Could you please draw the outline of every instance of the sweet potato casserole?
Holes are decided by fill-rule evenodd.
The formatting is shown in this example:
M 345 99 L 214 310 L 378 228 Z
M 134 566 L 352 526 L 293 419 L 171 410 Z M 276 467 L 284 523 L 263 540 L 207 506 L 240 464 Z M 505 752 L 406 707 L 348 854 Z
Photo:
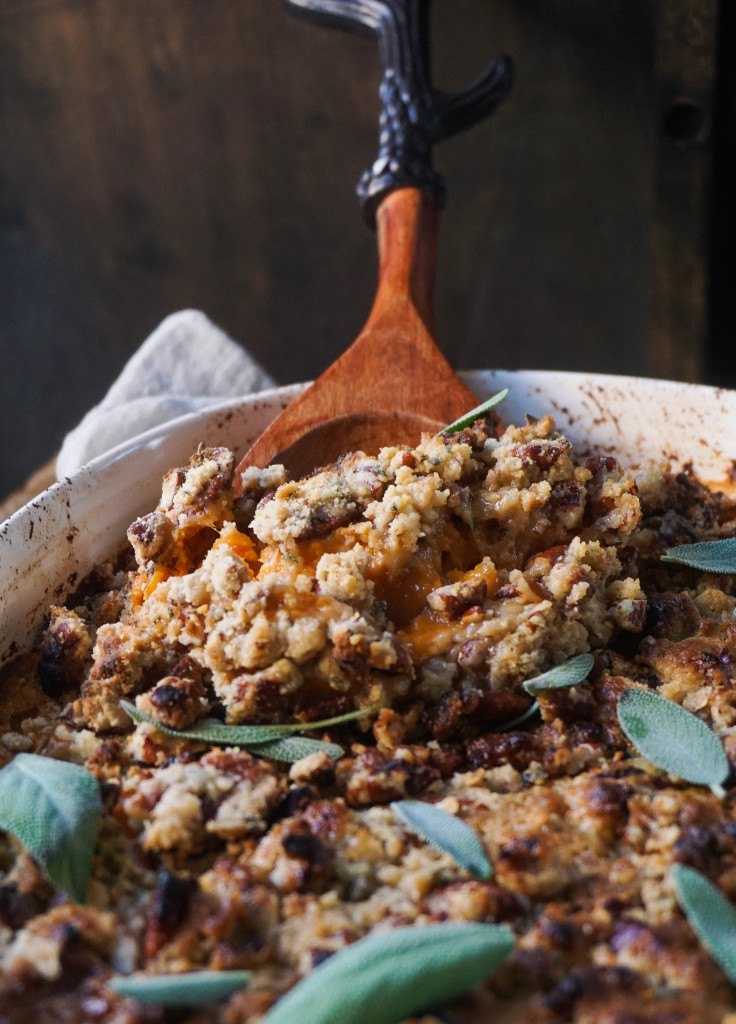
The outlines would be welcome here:
M 224 448 L 200 448 L 188 466 L 167 474 L 159 506 L 130 525 L 126 554 L 98 569 L 62 607 L 53 607 L 40 647 L 6 675 L 0 717 L 2 761 L 27 752 L 82 766 L 98 781 L 102 806 L 86 899 L 76 902 L 55 886 L 15 835 L 0 832 L 0 1022 L 248 1024 L 266 1017 L 287 990 L 364 936 L 449 922 L 508 925 L 514 950 L 483 982 L 445 1006 L 416 1006 L 423 1024 L 736 1024 L 736 995 L 679 905 L 670 874 L 675 863 L 694 868 L 736 901 L 736 790 L 714 791 L 657 768 L 626 737 L 616 711 L 621 695 L 633 689 L 656 693 L 699 717 L 719 738 L 736 766 L 736 602 L 730 577 L 660 560 L 672 546 L 736 536 L 736 505 L 687 474 L 652 465 L 625 472 L 610 455 L 579 460 L 549 416 L 503 429 L 493 413 L 459 433 L 424 437 L 419 446 L 353 454 L 307 478 L 290 482 L 279 465 L 235 476 L 236 458 Z M 110 989 L 113 976 L 251 971 L 249 985 L 205 1007 L 165 1008 Z M 409 799 L 432 805 L 472 827 L 490 863 L 488 877 L 476 877 L 445 850 L 410 829 L 391 805 Z M 289 764 L 258 747 L 189 738 L 204 722 L 236 727 L 296 723 L 315 749 Z M 522 684 L 589 651 L 595 666 L 579 685 L 540 690 L 534 703 Z M 332 727 L 309 725 L 358 712 Z

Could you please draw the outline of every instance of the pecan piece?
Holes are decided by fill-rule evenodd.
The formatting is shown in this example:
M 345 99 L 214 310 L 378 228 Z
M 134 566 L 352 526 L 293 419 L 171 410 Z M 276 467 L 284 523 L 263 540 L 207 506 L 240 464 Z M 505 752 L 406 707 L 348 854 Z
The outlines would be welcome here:
M 487 593 L 487 585 L 484 579 L 460 581 L 436 589 L 428 594 L 427 601 L 430 608 L 450 620 L 458 618 L 469 608 L 482 603 Z

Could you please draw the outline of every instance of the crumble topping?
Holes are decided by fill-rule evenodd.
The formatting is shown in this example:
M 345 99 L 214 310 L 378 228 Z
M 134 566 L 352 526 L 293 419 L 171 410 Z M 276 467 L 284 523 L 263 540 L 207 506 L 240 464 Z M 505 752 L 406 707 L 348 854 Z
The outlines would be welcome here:
M 188 466 L 167 473 L 159 506 L 130 525 L 128 561 L 103 566 L 65 606 L 53 608 L 36 659 L 9 679 L 3 757 L 24 749 L 85 765 L 100 782 L 104 806 L 87 903 L 80 907 L 56 893 L 15 839 L 0 832 L 0 1019 L 11 1021 L 165 1024 L 172 1016 L 110 993 L 103 982 L 113 973 L 248 969 L 252 984 L 206 1014 L 216 1024 L 255 1024 L 288 988 L 334 953 L 370 932 L 442 921 L 508 922 L 517 937 L 514 952 L 497 973 L 446 1011 L 461 1024 L 734 1024 L 736 997 L 679 910 L 667 875 L 674 862 L 694 866 L 736 900 L 736 835 L 732 790 L 723 798 L 663 774 L 632 751 L 617 722 L 617 699 L 630 687 L 653 689 L 698 715 L 720 736 L 736 766 L 736 600 L 730 579 L 662 563 L 659 556 L 674 544 L 736 535 L 736 507 L 692 478 L 655 465 L 626 473 L 610 455 L 580 460 L 548 416 L 498 432 L 494 416 L 457 435 L 425 437 L 417 447 L 353 453 L 302 481 L 288 481 L 282 467 L 248 470 L 235 498 L 235 459 L 228 450 L 200 448 Z M 317 750 L 290 766 L 235 746 L 217 746 L 160 731 L 196 729 L 206 718 L 233 725 L 308 723 L 354 711 L 367 712 L 356 721 L 312 733 L 342 746 L 344 757 Z M 429 800 L 475 829 L 494 871 L 482 882 L 404 826 L 388 805 L 403 798 Z M 539 716 L 517 723 L 531 705 L 523 681 L 588 650 L 596 660 L 588 683 L 538 695 Z M 131 722 L 120 701 L 129 700 L 152 721 Z M 206 1019 L 195 1008 L 175 1018 L 187 1024 Z

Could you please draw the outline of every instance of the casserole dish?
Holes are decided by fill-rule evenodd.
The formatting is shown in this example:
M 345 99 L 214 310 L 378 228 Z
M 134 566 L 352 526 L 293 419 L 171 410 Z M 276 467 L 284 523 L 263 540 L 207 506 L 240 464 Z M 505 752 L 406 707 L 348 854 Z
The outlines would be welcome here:
M 693 942 L 680 919 L 675 936 L 667 932 L 672 911 L 669 903 L 663 913 L 657 909 L 662 890 L 668 892 L 660 874 L 668 862 L 667 844 L 676 840 L 678 860 L 697 864 L 715 842 L 728 843 L 731 799 L 720 784 L 720 818 L 715 822 L 715 796 L 671 782 L 646 767 L 641 757 L 626 759 L 620 737 L 612 745 L 610 721 L 596 721 L 593 733 L 575 719 L 575 703 L 553 702 L 543 712 L 571 725 L 555 732 L 551 718 L 536 730 L 509 732 L 510 753 L 497 762 L 503 743 L 494 732 L 479 736 L 476 722 L 466 720 L 445 744 L 445 727 L 457 727 L 458 720 L 429 715 L 434 739 L 411 743 L 412 724 L 404 735 L 391 733 L 398 722 L 391 697 L 383 702 L 382 733 L 376 732 L 378 750 L 358 734 L 353 738 L 352 757 L 329 766 L 326 754 L 317 765 L 307 756 L 288 771 L 276 772 L 267 755 L 255 750 L 255 756 L 217 749 L 200 760 L 205 774 L 199 779 L 199 751 L 173 746 L 167 751 L 142 723 L 126 755 L 128 772 L 118 807 L 133 832 L 144 818 L 149 799 L 158 808 L 192 796 L 187 790 L 197 775 L 197 785 L 209 786 L 206 773 L 223 773 L 229 786 L 235 771 L 245 770 L 263 805 L 243 804 L 223 816 L 213 796 L 202 797 L 201 814 L 217 812 L 192 847 L 185 836 L 184 856 L 169 832 L 178 819 L 155 810 L 155 821 L 144 824 L 144 843 L 136 856 L 134 875 L 141 892 L 132 899 L 145 920 L 146 964 L 154 963 L 153 973 L 196 971 L 202 965 L 224 972 L 241 968 L 260 971 L 258 984 L 242 998 L 238 993 L 223 1016 L 185 1018 L 188 1024 L 202 1018 L 232 1024 L 259 1019 L 272 1005 L 277 994 L 294 984 L 294 972 L 306 974 L 343 945 L 350 945 L 364 928 L 383 927 L 383 913 L 391 929 L 412 923 L 411 910 L 421 909 L 415 923 L 468 921 L 494 923 L 512 921 L 519 935 L 519 945 L 497 988 L 485 995 L 491 1003 L 469 1001 L 428 1020 L 481 1021 L 491 1012 L 498 1021 L 544 1021 L 600 1024 L 632 1018 L 619 1015 L 608 1018 L 599 992 L 608 992 L 621 1013 L 629 1013 L 644 972 L 658 979 L 659 989 L 646 988 L 646 1007 L 640 1019 L 649 1024 L 665 1019 L 691 1024 L 703 1009 L 703 987 L 710 983 L 717 987 L 716 1007 L 731 1007 L 722 981 L 703 953 L 693 952 Z M 299 386 L 266 393 L 238 403 L 227 403 L 150 432 L 95 461 L 69 479 L 58 484 L 5 523 L 0 534 L 0 556 L 5 587 L 1 605 L 4 625 L 3 657 L 6 661 L 34 646 L 50 604 L 61 603 L 68 592 L 75 591 L 86 574 L 118 552 L 125 528 L 137 517 L 154 507 L 162 474 L 173 465 L 181 464 L 200 442 L 242 449 L 298 390 Z M 648 462 L 667 463 L 675 474 L 692 472 L 712 484 L 728 487 L 733 466 L 736 395 L 716 389 L 640 379 L 546 372 L 480 371 L 466 375 L 467 384 L 482 398 L 507 387 L 510 391 L 502 412 L 506 423 L 526 423 L 530 443 L 524 445 L 518 430 L 510 456 L 512 462 L 529 456 L 543 468 L 548 467 L 534 436 L 554 438 L 541 421 L 551 409 L 559 427 L 574 444 L 576 459 L 615 472 L 613 455 L 626 467 L 638 466 L 645 476 Z M 166 1011 L 136 1008 L 135 998 L 107 1004 L 104 987 L 111 968 L 124 975 L 141 966 L 141 932 L 130 926 L 108 961 L 110 938 L 105 932 L 106 908 L 126 903 L 127 874 L 120 897 L 115 870 L 122 872 L 118 857 L 103 845 L 116 870 L 97 866 L 90 891 L 90 907 L 35 895 L 40 883 L 30 886 L 28 894 L 48 907 L 25 927 L 5 951 L 12 975 L 25 978 L 39 969 L 46 986 L 64 983 L 65 970 L 64 950 L 74 932 L 94 949 L 93 967 L 84 983 L 84 997 L 70 1020 L 86 1020 L 87 1006 L 97 1006 L 99 1020 L 132 1023 L 171 1020 Z M 498 825 L 482 825 L 481 832 L 493 850 L 495 878 L 471 881 L 434 856 L 428 868 L 415 842 L 398 852 L 387 803 L 396 796 L 391 786 L 408 771 L 398 790 L 432 802 L 438 799 L 444 809 L 472 821 L 477 829 L 481 806 L 498 818 Z M 89 716 L 82 700 L 67 709 L 52 742 L 51 757 L 70 759 L 94 769 L 109 800 L 116 791 L 116 763 L 124 749 L 127 719 L 103 719 L 96 738 L 74 715 Z M 624 688 L 646 688 L 652 670 L 627 661 L 627 644 L 609 653 L 605 638 L 589 641 L 598 652 L 595 687 L 605 714 Z M 607 887 L 600 880 L 601 865 L 608 864 L 621 823 L 621 805 L 631 801 L 631 824 L 623 851 L 619 851 L 611 896 L 581 908 L 586 885 Z M 634 635 L 644 622 L 636 616 L 643 608 L 638 581 L 615 579 L 618 618 Z M 729 644 L 732 597 L 710 586 L 709 602 L 727 635 L 723 643 Z M 189 946 L 191 931 L 179 937 L 176 930 L 184 919 L 171 909 L 174 896 L 185 909 L 192 901 L 199 944 L 195 954 Z M 641 857 L 644 870 L 653 872 L 654 893 L 641 908 L 631 894 L 638 884 L 634 858 Z M 505 570 L 502 585 L 491 593 L 496 581 L 489 578 L 488 600 L 515 600 L 508 583 L 518 582 L 522 574 Z M 651 818 L 650 805 L 658 826 L 646 842 L 658 844 L 654 853 L 637 847 L 637 834 Z M 679 821 L 671 841 L 660 827 L 680 799 L 686 820 Z M 529 602 L 546 596 L 551 574 L 536 577 L 532 569 Z M 48 1009 L 40 995 L 33 1014 L 40 1024 L 59 1010 L 52 990 Z M 575 902 L 566 897 L 565 872 L 579 872 Z M 527 756 L 519 753 L 529 734 L 546 746 Z M 258 942 L 275 931 L 280 934 L 281 953 L 276 955 L 269 936 L 266 953 Z M 234 852 L 252 812 L 254 830 L 237 856 Z M 548 542 L 533 549 L 533 557 L 561 557 Z M 576 944 L 583 941 L 585 963 L 565 967 L 566 958 L 581 956 Z M 679 954 L 686 954 L 682 992 L 677 989 Z M 371 846 L 378 841 L 393 852 L 387 863 Z M 727 873 L 731 858 L 730 847 L 725 847 L 717 863 Z M 534 1004 L 522 1005 L 527 985 L 539 991 Z M 722 501 L 725 527 L 733 529 L 733 511 Z M 431 687 L 424 678 L 425 713 L 432 710 Z M 603 734 L 608 736 L 605 758 L 593 753 Z M 213 866 L 210 840 L 225 844 Z M 514 660 L 507 658 L 495 682 L 510 671 L 514 676 Z M 705 630 L 703 643 L 708 649 L 722 640 Z M 157 690 L 178 682 L 175 672 L 155 685 Z M 631 488 L 627 484 L 619 493 L 631 509 Z M 684 998 L 682 1014 L 672 1017 L 656 1016 L 669 1013 Z M 405 691 L 399 693 L 396 704 L 406 716 Z M 341 778 L 349 781 L 345 794 L 333 787 Z M 213 948 L 207 935 L 224 935 L 225 939 Z M 58 951 L 45 962 L 38 952 L 52 948 Z M 102 877 L 116 894 L 114 900 L 100 886 Z M 325 590 L 315 585 L 315 601 L 324 601 Z M 481 606 L 463 607 L 476 620 Z M 323 853 L 336 836 L 339 851 Z M 249 712 L 231 720 L 249 725 Z M 592 549 L 598 546 L 589 531 L 585 543 Z M 615 560 L 613 575 L 620 574 L 624 561 Z M 192 690 L 203 701 L 201 679 Z M 329 1022 L 364 1018 L 319 1017 Z M 132 532 L 138 543 L 148 543 L 141 532 Z M 429 762 L 411 761 L 421 755 L 422 745 Z M 729 1020 L 713 1013 L 702 1021 Z M 396 1024 L 400 1016 L 375 1017 Z M 630 670 L 634 679 L 622 682 L 622 673 Z M 663 680 L 668 669 L 666 657 L 661 659 Z M 155 888 L 150 876 L 155 865 L 158 872 Z M 8 1021 L 23 1020 L 7 1009 Z M 465 744 L 471 760 L 465 762 L 461 744 Z M 212 545 L 212 552 L 225 540 L 223 536 Z M 154 705 L 137 703 L 139 712 Z M 570 580 L 574 589 L 585 577 Z M 242 923 L 228 922 L 231 912 Z M 152 623 L 162 622 L 154 609 Z M 99 968 L 100 948 L 106 965 Z M 589 470 L 573 478 L 582 482 Z M 0 915 L 9 913 L 0 900 Z M 6 1010 L 0 990 L 0 1012 Z M 362 832 L 350 833 L 361 822 Z M 237 544 L 243 536 L 234 529 Z M 686 529 L 684 519 L 674 525 Z M 394 908 L 385 902 L 393 895 Z M 566 744 L 575 733 L 576 744 Z M 214 924 L 212 901 L 217 905 Z M 274 705 L 283 717 L 284 708 Z

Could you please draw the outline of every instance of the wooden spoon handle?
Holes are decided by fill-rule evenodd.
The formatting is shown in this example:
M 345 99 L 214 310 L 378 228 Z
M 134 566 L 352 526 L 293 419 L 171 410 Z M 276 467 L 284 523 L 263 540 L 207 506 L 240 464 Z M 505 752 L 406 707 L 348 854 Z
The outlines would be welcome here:
M 434 292 L 438 223 L 438 209 L 434 202 L 416 188 L 404 188 L 392 192 L 384 197 L 377 210 L 376 221 L 379 256 L 379 276 L 376 297 L 365 328 L 370 328 L 398 302 L 408 301 L 415 309 L 430 335 L 434 335 Z

